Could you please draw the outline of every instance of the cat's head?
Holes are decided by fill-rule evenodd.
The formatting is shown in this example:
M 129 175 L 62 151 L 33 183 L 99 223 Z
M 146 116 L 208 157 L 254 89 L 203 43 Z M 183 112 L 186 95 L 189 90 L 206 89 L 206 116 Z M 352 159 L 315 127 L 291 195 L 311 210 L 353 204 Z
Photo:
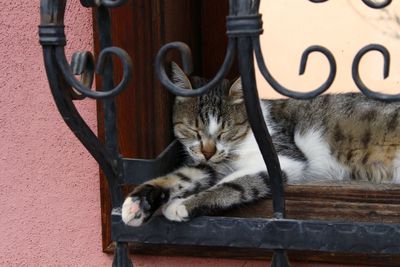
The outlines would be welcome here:
M 238 154 L 238 147 L 246 137 L 250 130 L 244 105 L 241 80 L 240 78 L 232 82 L 225 80 L 218 86 L 212 89 L 205 95 L 198 97 L 176 97 L 173 115 L 174 132 L 176 137 L 185 147 L 191 158 L 197 163 L 206 162 L 210 164 L 216 164 L 234 159 Z M 188 78 L 178 65 L 172 62 L 172 79 L 175 84 L 180 87 L 189 90 L 200 87 L 207 83 L 206 79 L 195 77 Z

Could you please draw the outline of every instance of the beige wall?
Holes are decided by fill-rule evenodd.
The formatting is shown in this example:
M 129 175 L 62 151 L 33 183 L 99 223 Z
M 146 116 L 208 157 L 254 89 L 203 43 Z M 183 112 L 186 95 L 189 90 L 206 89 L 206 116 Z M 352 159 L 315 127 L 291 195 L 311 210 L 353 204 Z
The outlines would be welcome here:
M 400 91 L 400 44 L 400 24 L 396 24 L 394 20 L 396 14 L 400 15 L 400 6 L 396 5 L 395 1 L 384 10 L 376 10 L 369 8 L 360 0 L 332 0 L 319 4 L 314 4 L 307 0 L 281 0 L 277 1 L 261 1 L 261 11 L 263 15 L 264 27 L 264 33 L 261 38 L 262 47 L 266 63 L 270 71 L 279 82 L 290 89 L 304 91 L 317 88 L 325 81 L 329 72 L 329 66 L 327 60 L 319 53 L 311 54 L 304 76 L 298 76 L 298 71 L 301 55 L 305 49 L 311 45 L 321 45 L 326 47 L 334 54 L 338 67 L 336 79 L 329 92 L 357 91 L 357 89 L 352 80 L 351 73 L 352 60 L 357 52 L 366 45 L 372 43 L 379 43 L 387 47 L 391 55 L 391 69 L 388 80 L 383 80 L 383 59 L 378 52 L 371 52 L 365 56 L 361 63 L 361 77 L 370 88 L 379 91 L 396 92 Z M 262 97 L 280 97 L 264 80 L 258 72 L 257 83 Z

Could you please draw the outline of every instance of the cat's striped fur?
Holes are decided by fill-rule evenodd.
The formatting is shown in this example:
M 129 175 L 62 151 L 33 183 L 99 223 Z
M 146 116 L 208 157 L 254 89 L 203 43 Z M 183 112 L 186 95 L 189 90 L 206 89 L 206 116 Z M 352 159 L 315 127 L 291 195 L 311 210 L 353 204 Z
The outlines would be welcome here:
M 241 82 L 238 80 L 232 84 L 226 81 L 206 95 L 196 98 L 176 98 L 173 118 L 175 135 L 186 148 L 188 159 L 185 165 L 167 176 L 158 178 L 136 188 L 134 192 L 125 200 L 122 211 L 123 220 L 127 225 L 137 226 L 149 219 L 156 209 L 162 207 L 163 214 L 170 220 L 183 221 L 200 214 L 208 214 L 267 197 L 269 193 L 269 177 L 257 145 L 248 123 L 242 96 Z M 323 95 L 308 101 L 288 99 L 282 100 L 262 100 L 261 102 L 266 122 L 276 148 L 284 175 L 288 182 L 331 181 L 357 180 L 378 183 L 385 182 L 400 183 L 400 104 L 379 102 L 354 93 L 333 95 Z M 203 78 L 193 78 L 190 82 L 176 64 L 173 64 L 173 79 L 175 83 L 190 90 L 191 86 L 197 87 L 207 83 Z

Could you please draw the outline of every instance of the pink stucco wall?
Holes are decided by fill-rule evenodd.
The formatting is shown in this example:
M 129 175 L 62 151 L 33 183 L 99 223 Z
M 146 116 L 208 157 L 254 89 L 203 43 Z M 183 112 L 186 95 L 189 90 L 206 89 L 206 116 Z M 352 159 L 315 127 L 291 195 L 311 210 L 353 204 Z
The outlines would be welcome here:
M 0 266 L 81 266 L 86 267 L 111 266 L 111 256 L 102 253 L 101 247 L 100 205 L 98 179 L 98 168 L 95 162 L 76 139 L 61 119 L 52 101 L 44 71 L 41 52 L 37 36 L 37 26 L 39 22 L 39 1 L 25 0 L 21 1 L 3 0 L 0 14 L 0 174 Z M 74 50 L 92 49 L 90 11 L 81 7 L 78 0 L 69 1 L 66 20 L 68 41 L 68 46 Z M 265 266 L 265 262 L 209 259 L 144 256 L 135 256 L 135 266 L 249 266 Z M 79 104 L 80 111 L 95 131 L 96 118 L 95 103 L 89 99 Z M 293 264 L 298 267 L 306 265 L 300 264 Z
M 20 1 L 7 0 L 1 2 L 0 17 L 0 149 L 0 199 L 1 205 L 0 228 L 0 266 L 109 266 L 110 258 L 101 253 L 99 199 L 97 167 L 95 163 L 62 121 L 52 101 L 43 66 L 43 61 L 37 35 L 37 26 L 39 22 L 39 1 L 24 0 Z M 67 33 L 69 37 L 69 44 L 76 49 L 91 48 L 92 43 L 90 36 L 91 26 L 90 13 L 82 8 L 78 8 L 77 0 L 68 5 Z M 80 104 L 80 108 L 92 127 L 95 127 L 95 103 L 90 101 Z

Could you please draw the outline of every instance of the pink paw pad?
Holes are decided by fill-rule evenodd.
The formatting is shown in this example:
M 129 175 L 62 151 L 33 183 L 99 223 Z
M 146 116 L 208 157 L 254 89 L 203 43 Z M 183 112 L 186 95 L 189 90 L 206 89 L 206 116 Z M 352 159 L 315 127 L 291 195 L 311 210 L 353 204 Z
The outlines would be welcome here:
M 132 205 L 130 209 L 130 212 L 133 213 L 137 213 L 140 209 L 139 205 L 135 203 L 135 204 Z

